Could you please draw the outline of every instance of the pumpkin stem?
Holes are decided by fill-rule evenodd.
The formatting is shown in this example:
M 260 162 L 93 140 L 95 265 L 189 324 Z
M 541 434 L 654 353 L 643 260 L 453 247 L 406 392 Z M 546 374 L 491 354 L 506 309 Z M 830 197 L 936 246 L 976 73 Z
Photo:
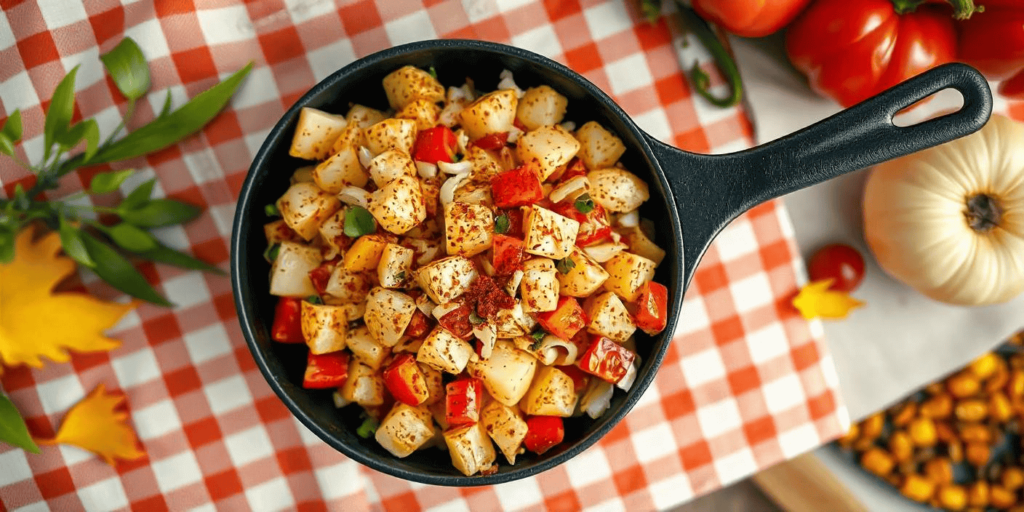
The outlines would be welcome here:
M 974 5 L 974 0 L 944 0 L 951 5 L 954 11 L 953 15 L 954 19 L 961 20 L 969 19 L 974 12 L 983 12 L 985 7 Z M 895 12 L 901 15 L 915 12 L 918 7 L 930 1 L 928 0 L 891 0 L 893 4 Z
M 986 233 L 999 226 L 1003 212 L 1002 207 L 998 200 L 985 194 L 977 194 L 967 198 L 966 204 L 967 208 L 964 214 L 968 224 L 975 232 L 982 233 Z

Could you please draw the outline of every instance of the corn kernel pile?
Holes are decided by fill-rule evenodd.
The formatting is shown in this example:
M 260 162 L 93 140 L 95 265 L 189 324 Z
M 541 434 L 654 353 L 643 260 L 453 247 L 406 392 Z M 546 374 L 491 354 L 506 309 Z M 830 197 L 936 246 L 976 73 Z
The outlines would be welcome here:
M 1005 510 L 1024 512 L 1024 451 L 1021 439 L 1024 424 L 1024 330 L 1010 339 L 1005 349 L 983 355 L 964 368 L 885 411 L 877 413 L 854 425 L 839 441 L 840 446 L 855 453 L 862 467 L 893 485 L 907 498 L 946 510 L 961 511 Z

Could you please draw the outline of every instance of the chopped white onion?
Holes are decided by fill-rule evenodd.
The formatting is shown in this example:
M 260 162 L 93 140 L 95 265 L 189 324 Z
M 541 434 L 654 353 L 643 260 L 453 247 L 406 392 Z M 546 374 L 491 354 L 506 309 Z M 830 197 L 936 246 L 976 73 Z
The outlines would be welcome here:
M 588 178 L 585 176 L 576 176 L 554 188 L 550 193 L 549 199 L 556 203 L 568 198 L 573 199 L 584 193 L 589 191 L 590 185 Z
M 415 299 L 416 307 L 425 315 L 431 315 L 433 310 L 436 306 L 427 294 L 422 294 Z
M 453 175 L 442 184 L 439 194 L 440 199 L 443 205 L 446 205 L 454 201 L 454 195 L 455 191 L 461 184 L 465 180 L 469 177 L 470 173 L 468 172 L 464 172 L 462 173 Z
M 468 151 L 470 140 L 468 134 L 461 128 L 455 132 L 456 137 L 459 149 L 459 153 L 464 155 L 468 153 Z
M 561 127 L 567 131 L 571 132 L 575 131 L 576 127 L 576 126 L 575 122 L 571 121 L 567 121 L 560 124 Z
M 447 96 L 446 100 L 450 103 L 455 102 L 471 102 L 475 99 L 472 87 L 469 83 L 467 83 L 460 87 L 449 87 L 447 91 Z
M 510 130 L 508 135 L 507 142 L 512 143 L 516 143 L 519 137 L 522 135 L 523 131 L 516 126 L 512 126 Z
M 611 400 L 614 394 L 614 387 L 610 384 L 600 379 L 592 379 L 580 400 L 581 410 L 593 419 L 597 419 L 609 408 Z
M 622 235 L 618 233 L 619 232 L 612 230 L 611 235 L 612 239 L 615 244 L 619 244 L 621 242 L 622 236 Z
M 361 146 L 358 150 L 358 158 L 360 163 L 363 168 L 369 168 L 370 164 L 374 157 L 373 153 L 365 146 Z
M 625 375 L 616 383 L 616 387 L 625 391 L 629 390 L 635 381 L 638 371 L 639 361 L 639 357 L 636 357 Z
M 418 173 L 421 178 L 427 179 L 435 177 L 437 174 L 438 169 L 436 165 L 427 162 L 415 161 Z
M 514 80 L 512 72 L 510 70 L 504 69 L 499 75 L 500 80 L 497 87 L 499 90 L 510 89 L 515 91 L 518 98 L 522 98 L 526 93 L 518 87 Z
M 640 217 L 639 216 L 638 210 L 632 210 L 632 211 L 622 214 L 618 217 L 617 222 L 620 226 L 628 228 L 635 227 L 639 226 Z
M 451 163 L 440 161 L 438 163 L 438 168 L 443 172 L 447 174 L 455 174 L 468 173 L 472 171 L 472 162 L 463 160 L 459 162 Z
M 516 270 L 506 284 L 505 290 L 511 297 L 515 297 L 520 284 L 524 276 L 524 271 L 520 270 Z
M 457 102 L 455 103 L 448 103 L 444 108 L 439 115 L 438 120 L 439 123 L 450 128 L 458 124 L 458 116 L 464 108 L 462 102 Z
M 481 350 L 480 357 L 483 359 L 488 359 L 497 340 L 497 330 L 495 325 L 488 322 L 473 325 L 472 331 L 475 337 L 481 341 Z
M 370 193 L 363 189 L 358 187 L 349 186 L 344 188 L 339 192 L 338 197 L 343 203 L 350 205 L 356 205 L 364 208 L 368 207 L 371 197 Z
M 628 248 L 627 245 L 615 243 L 603 243 L 598 245 L 588 246 L 583 248 L 584 253 L 598 263 L 604 263 L 611 260 L 615 256 Z

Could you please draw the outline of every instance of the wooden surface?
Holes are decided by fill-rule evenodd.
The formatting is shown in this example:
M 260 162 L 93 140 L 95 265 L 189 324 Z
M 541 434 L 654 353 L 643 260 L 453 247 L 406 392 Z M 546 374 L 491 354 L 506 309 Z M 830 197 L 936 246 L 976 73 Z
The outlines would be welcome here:
M 810 452 L 787 462 L 782 463 L 763 471 L 752 477 L 753 482 L 781 508 L 789 512 L 814 512 L 825 510 L 832 512 L 866 512 L 866 508 L 843 483 L 839 481 L 825 465 Z

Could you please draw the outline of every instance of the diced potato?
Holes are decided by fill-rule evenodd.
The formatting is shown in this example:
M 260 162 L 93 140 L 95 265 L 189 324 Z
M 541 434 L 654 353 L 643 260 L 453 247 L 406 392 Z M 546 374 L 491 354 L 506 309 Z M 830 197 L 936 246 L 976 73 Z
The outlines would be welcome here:
M 428 397 L 422 405 L 431 405 L 435 403 L 440 402 L 446 397 L 446 390 L 443 381 L 443 376 L 442 372 L 428 365 L 421 363 L 417 363 L 424 377 L 425 383 L 429 393 Z
M 424 197 L 417 178 L 403 175 L 392 180 L 386 185 L 372 194 L 369 210 L 380 225 L 389 232 L 400 235 L 405 233 L 425 220 L 426 212 Z
M 532 204 L 525 211 L 524 227 L 525 231 L 524 250 L 530 254 L 556 259 L 562 259 L 569 255 L 574 247 L 579 228 L 579 222 L 562 216 L 547 209 Z
M 312 354 L 324 354 L 341 350 L 346 347 L 346 342 L 348 322 L 344 308 L 336 306 L 312 304 L 306 301 L 301 302 L 301 331 L 306 342 Z
M 590 258 L 599 263 L 604 263 L 611 260 L 615 256 L 621 252 L 629 249 L 628 246 L 620 242 L 608 242 L 603 244 L 591 245 L 583 248 L 583 250 Z
M 301 242 L 302 238 L 297 235 L 281 218 L 277 220 L 264 225 L 264 232 L 268 245 L 276 244 L 287 241 L 290 242 Z
M 422 338 L 411 338 L 403 336 L 399 342 L 399 343 L 392 347 L 392 352 L 396 354 L 405 353 L 416 354 L 421 346 L 423 341 Z
M 517 299 L 515 308 L 509 309 L 499 309 L 495 317 L 491 322 L 495 327 L 497 338 L 512 338 L 528 334 L 518 323 L 515 316 L 515 309 L 518 308 L 521 313 L 521 304 Z
M 517 269 L 513 273 L 509 278 L 506 284 L 505 290 L 510 296 L 515 297 L 517 296 L 519 287 L 521 283 L 522 278 L 524 274 L 522 270 Z
M 439 326 L 436 326 L 424 340 L 417 354 L 417 361 L 441 371 L 452 374 L 457 375 L 465 369 L 471 357 L 474 353 L 473 348 L 468 342 L 458 338 Z
M 373 369 L 352 357 L 349 364 L 348 375 L 340 390 L 340 395 L 347 401 L 356 403 L 362 406 L 375 406 L 383 404 L 385 391 L 383 377 Z
M 570 417 L 574 411 L 578 397 L 575 391 L 573 379 L 553 366 L 542 366 L 538 369 L 529 389 L 520 403 L 520 407 L 527 415 L 542 415 L 566 417 Z
M 470 260 L 461 256 L 452 256 L 436 260 L 420 268 L 417 273 L 417 279 L 421 287 L 436 304 L 447 304 L 463 294 L 477 275 L 476 269 Z
M 337 197 L 322 191 L 314 183 L 298 183 L 291 186 L 277 201 L 276 205 L 287 225 L 304 239 L 308 241 L 313 239 L 317 235 L 320 224 L 336 212 L 340 206 L 340 202 Z
M 375 434 L 375 438 L 379 444 L 394 456 L 400 458 L 408 456 L 431 439 L 435 435 L 431 412 L 423 406 L 414 407 L 398 401 L 380 424 Z
M 347 186 L 364 187 L 369 177 L 359 162 L 356 146 L 344 146 L 326 160 L 317 165 L 312 172 L 312 177 L 317 186 L 326 192 L 336 194 Z
M 615 168 L 608 168 L 589 172 L 587 176 L 591 184 L 591 190 L 590 194 L 594 201 L 610 212 L 628 212 L 637 208 L 650 197 L 648 186 L 645 182 L 635 175 L 623 169 Z
M 656 264 L 649 259 L 627 252 L 622 252 L 604 264 L 605 270 L 609 273 L 609 277 L 604 284 L 604 288 L 614 293 L 623 299 L 630 302 L 636 300 L 640 289 L 645 283 L 653 279 Z
M 470 426 L 447 430 L 443 433 L 454 467 L 467 476 L 471 476 L 480 472 L 489 470 L 495 462 L 496 454 L 493 445 L 482 424 L 478 422 Z
M 539 312 L 552 311 L 556 309 L 559 296 L 559 284 L 557 278 L 557 271 L 552 261 L 545 258 L 534 258 L 524 263 L 523 267 L 524 275 L 520 287 L 520 292 L 522 299 L 522 308 L 524 312 Z
M 496 325 L 492 322 L 489 321 L 474 325 L 472 330 L 475 338 L 480 342 L 481 346 L 479 353 L 481 358 L 489 358 L 493 350 L 494 345 L 497 340 L 497 330 Z
M 349 123 L 341 132 L 332 146 L 331 154 L 337 153 L 343 149 L 349 147 L 357 149 L 362 146 L 366 145 L 365 135 L 362 128 L 356 124 Z
M 365 134 L 368 148 L 373 154 L 379 154 L 392 149 L 401 151 L 410 155 L 417 135 L 416 122 L 412 120 L 389 118 L 376 123 L 365 130 Z
M 656 266 L 660 265 L 666 254 L 664 250 L 649 239 L 639 227 L 632 227 L 624 230 L 629 247 L 630 252 L 646 258 L 654 262 Z
M 499 90 L 484 95 L 463 109 L 459 115 L 460 124 L 472 141 L 487 135 L 511 131 L 514 122 L 518 101 L 515 91 L 511 90 Z
M 412 249 L 389 243 L 382 252 L 379 264 L 377 268 L 377 273 L 380 286 L 387 288 L 399 288 L 403 286 L 410 274 L 414 253 Z
M 321 239 L 326 245 L 328 250 L 324 252 L 324 260 L 331 260 L 341 254 L 342 250 L 342 246 L 345 242 L 344 225 L 345 209 L 340 209 L 328 218 L 319 226 L 318 231 Z
M 309 278 L 309 273 L 321 265 L 321 253 L 319 249 L 292 242 L 282 242 L 277 257 L 272 266 L 270 284 L 270 293 L 275 296 L 304 297 L 315 295 L 317 291 Z
M 446 251 L 450 255 L 459 255 L 467 257 L 472 257 L 485 251 L 491 247 L 494 224 L 493 215 L 491 209 L 484 206 L 453 202 L 444 206 Z
M 574 265 L 566 274 L 559 272 L 556 276 L 560 285 L 560 294 L 573 297 L 587 297 L 599 289 L 608 278 L 608 274 L 602 266 L 587 255 L 584 251 L 577 247 L 573 247 L 572 252 L 568 257 L 573 261 Z
M 343 265 L 337 265 L 332 272 L 325 289 L 326 294 L 335 299 L 335 302 L 342 303 L 360 303 L 364 301 L 371 288 L 371 284 L 366 275 L 360 272 L 351 272 L 345 269 Z M 349 321 L 353 321 L 353 317 L 349 317 Z
M 516 117 L 528 130 L 535 130 L 541 127 L 548 127 L 561 123 L 569 101 L 562 95 L 547 85 L 542 85 L 527 89 L 523 97 L 519 100 Z
M 333 143 L 347 123 L 343 116 L 331 114 L 314 108 L 306 107 L 301 109 L 289 152 L 291 156 L 308 160 L 321 160 L 327 157 Z
M 613 166 L 620 158 L 626 149 L 620 138 L 613 134 L 594 120 L 586 123 L 577 130 L 575 134 L 581 145 L 579 156 L 588 169 L 600 169 Z
M 379 343 L 388 347 L 393 347 L 399 342 L 416 309 L 415 301 L 412 297 L 400 292 L 379 287 L 372 289 L 367 297 L 364 321 L 374 339 Z
M 383 85 L 390 107 L 398 111 L 416 99 L 424 99 L 432 103 L 443 101 L 445 96 L 445 88 L 428 72 L 413 66 L 405 66 L 385 76 L 383 80 Z
M 312 170 L 316 167 L 312 165 L 301 167 L 295 170 L 290 179 L 290 186 L 296 183 L 305 182 L 313 182 L 312 174 Z
M 571 341 L 561 339 L 554 335 L 546 334 L 539 344 L 532 337 L 526 336 L 517 337 L 513 340 L 517 348 L 534 356 L 543 365 L 565 366 L 574 364 L 579 354 L 577 345 Z
M 355 240 L 355 241 L 345 254 L 342 261 L 342 265 L 347 272 L 363 272 L 376 270 L 378 266 L 383 252 L 388 242 L 382 235 L 363 235 Z
M 379 370 L 387 357 L 392 352 L 389 348 L 382 345 L 375 340 L 366 326 L 359 326 L 348 332 L 347 345 L 354 358 L 363 364 L 375 370 Z
M 537 360 L 531 355 L 516 348 L 511 341 L 499 340 L 495 345 L 489 358 L 469 362 L 467 369 L 470 375 L 482 381 L 486 390 L 497 401 L 508 406 L 515 406 L 526 394 L 537 370 Z
M 407 243 L 413 248 L 416 265 L 423 266 L 435 260 L 438 255 L 441 254 L 442 248 L 439 240 L 415 239 L 406 239 Z
M 619 343 L 625 342 L 635 332 L 636 327 L 627 309 L 618 296 L 612 292 L 605 292 L 588 298 L 583 304 L 583 308 L 590 321 L 587 327 L 588 332 L 598 334 L 609 338 Z
M 396 118 L 407 119 L 415 121 L 418 130 L 425 130 L 434 127 L 437 123 L 438 117 L 441 111 L 440 107 L 435 103 L 429 100 L 420 98 L 412 101 L 395 114 Z
M 346 115 L 346 119 L 349 124 L 355 125 L 362 129 L 365 129 L 387 118 L 386 114 L 379 110 L 364 106 L 364 105 L 357 104 L 352 106 Z
M 517 140 L 517 154 L 521 162 L 525 165 L 531 165 L 543 182 L 560 166 L 567 164 L 576 154 L 580 148 L 580 143 L 567 131 L 559 125 L 538 128 L 525 133 Z
M 504 455 L 509 464 L 513 464 L 525 438 L 528 428 L 524 419 L 518 409 L 507 406 L 495 400 L 484 407 L 481 413 L 481 420 L 488 434 Z
M 388 150 L 378 155 L 372 159 L 368 169 L 371 178 L 378 187 L 382 187 L 389 183 L 400 176 L 417 177 L 417 170 L 415 164 L 407 154 L 397 150 Z
M 357 303 L 345 303 L 331 304 L 333 305 L 337 305 L 341 307 L 345 310 L 347 319 L 351 322 L 361 320 L 365 312 L 365 302 L 361 302 Z
M 472 164 L 472 171 L 471 178 L 473 182 L 485 183 L 489 185 L 489 180 L 498 174 L 506 170 L 497 157 L 491 152 L 472 145 L 466 153 L 464 159 Z

